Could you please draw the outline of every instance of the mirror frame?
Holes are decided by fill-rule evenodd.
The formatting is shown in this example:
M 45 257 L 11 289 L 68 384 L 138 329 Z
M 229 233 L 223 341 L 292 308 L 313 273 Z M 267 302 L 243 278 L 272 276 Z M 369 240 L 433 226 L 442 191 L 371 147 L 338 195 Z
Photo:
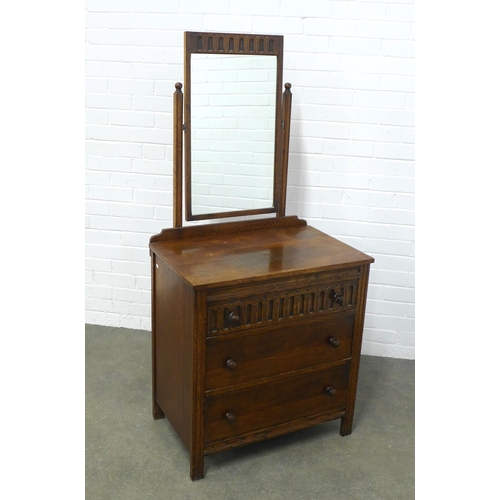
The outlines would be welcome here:
M 275 213 L 279 216 L 284 216 L 284 210 L 286 191 L 286 166 L 288 158 L 288 143 L 285 152 L 283 145 L 288 142 L 284 129 L 283 96 L 281 91 L 283 84 L 283 51 L 284 37 L 280 35 L 269 35 L 226 33 L 184 32 L 184 81 L 185 85 L 184 102 L 184 122 L 183 127 L 185 134 L 184 142 L 185 164 L 185 191 L 186 195 L 185 212 L 186 221 L 191 221 L 264 214 Z M 274 159 L 273 206 L 268 208 L 250 209 L 245 209 L 223 212 L 196 214 L 192 214 L 192 200 L 191 181 L 192 177 L 191 150 L 191 54 L 218 54 L 276 56 L 277 64 L 275 110 L 275 138 Z M 287 83 L 287 91 L 291 100 L 290 87 Z

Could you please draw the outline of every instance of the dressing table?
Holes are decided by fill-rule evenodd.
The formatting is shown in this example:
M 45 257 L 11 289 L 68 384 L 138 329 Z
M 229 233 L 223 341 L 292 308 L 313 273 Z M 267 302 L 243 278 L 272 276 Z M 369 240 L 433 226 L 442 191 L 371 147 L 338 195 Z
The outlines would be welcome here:
M 185 89 L 177 82 L 174 94 L 174 124 L 173 227 L 151 237 L 153 418 L 167 418 L 190 453 L 190 474 L 192 481 L 204 477 L 204 456 L 341 418 L 340 432 L 344 437 L 352 431 L 369 271 L 373 258 L 309 226 L 306 221 L 285 214 L 291 99 L 291 85 L 286 83 L 282 94 L 283 36 L 271 35 L 185 32 Z M 183 177 L 185 181 L 185 218 L 194 224 L 182 227 Z M 238 217 L 233 221 L 205 223 L 211 220 Z

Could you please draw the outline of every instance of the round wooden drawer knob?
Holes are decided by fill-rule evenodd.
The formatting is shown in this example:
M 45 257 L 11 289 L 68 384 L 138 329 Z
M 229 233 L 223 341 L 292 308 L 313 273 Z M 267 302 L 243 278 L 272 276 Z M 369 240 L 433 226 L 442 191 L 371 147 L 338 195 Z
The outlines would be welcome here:
M 336 392 L 336 391 L 333 387 L 329 386 L 325 389 L 325 392 L 330 396 L 334 396 Z
M 235 415 L 230 412 L 228 412 L 225 414 L 225 418 L 227 422 L 231 424 L 234 423 L 236 418 Z
M 232 370 L 236 369 L 237 365 L 237 364 L 233 359 L 229 359 L 225 362 L 225 366 L 230 370 Z
M 331 346 L 335 348 L 339 347 L 340 343 L 340 340 L 336 338 L 332 337 L 330 337 L 327 341 Z

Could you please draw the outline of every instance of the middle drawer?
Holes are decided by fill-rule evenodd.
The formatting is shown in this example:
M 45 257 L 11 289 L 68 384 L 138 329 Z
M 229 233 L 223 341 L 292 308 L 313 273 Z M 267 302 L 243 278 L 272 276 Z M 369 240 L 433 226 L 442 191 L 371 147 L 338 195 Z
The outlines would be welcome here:
M 248 382 L 317 365 L 330 363 L 350 358 L 351 350 L 354 314 L 343 315 L 322 317 L 317 319 L 274 326 L 234 335 L 207 339 L 206 391 Z

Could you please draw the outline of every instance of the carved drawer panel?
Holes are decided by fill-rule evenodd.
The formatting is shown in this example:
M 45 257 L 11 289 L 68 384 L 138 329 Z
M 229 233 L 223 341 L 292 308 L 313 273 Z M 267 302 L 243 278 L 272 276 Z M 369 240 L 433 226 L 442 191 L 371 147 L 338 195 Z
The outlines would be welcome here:
M 276 325 L 229 337 L 216 337 L 207 339 L 206 390 L 231 386 L 302 369 L 309 367 L 343 360 L 350 357 L 354 319 L 354 314 L 320 317 L 307 322 L 297 322 L 284 325 Z
M 357 290 L 358 282 L 356 278 L 332 283 L 302 287 L 255 296 L 239 297 L 232 300 L 208 301 L 208 336 L 216 336 L 256 327 L 282 323 L 303 318 L 311 318 L 335 312 L 344 312 L 356 309 Z M 238 290 L 234 293 L 237 297 Z
M 345 407 L 346 403 L 350 364 L 343 365 L 277 381 L 237 391 L 227 393 L 207 398 L 205 404 L 205 440 L 206 444 L 245 435 L 252 432 L 264 430 L 290 421 L 292 414 L 294 420 L 324 413 Z

